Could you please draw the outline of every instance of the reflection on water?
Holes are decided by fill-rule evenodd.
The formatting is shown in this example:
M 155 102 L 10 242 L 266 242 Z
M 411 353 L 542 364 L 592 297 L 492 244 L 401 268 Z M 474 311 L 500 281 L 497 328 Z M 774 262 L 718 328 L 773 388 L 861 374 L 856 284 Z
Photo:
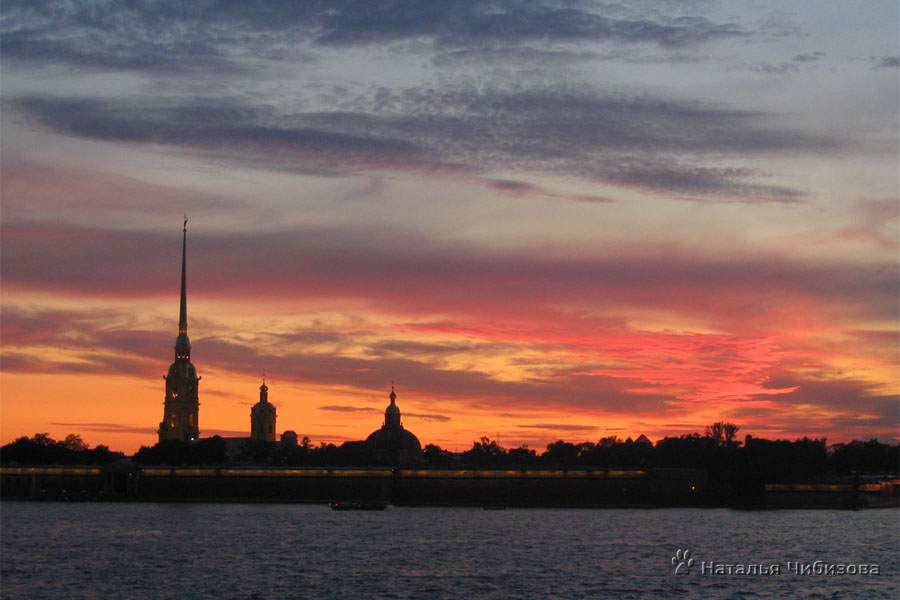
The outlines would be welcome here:
M 465 508 L 390 508 L 384 511 L 335 512 L 319 505 L 48 503 L 4 502 L 0 505 L 2 552 L 0 556 L 0 593 L 4 599 L 51 598 L 312 598 L 614 598 L 841 597 L 894 598 L 898 595 L 897 511 L 735 511 L 724 509 L 534 509 L 495 511 Z M 796 575 L 786 571 L 777 576 L 701 575 L 701 560 L 729 564 L 766 564 L 820 561 L 832 564 L 880 564 L 880 576 Z M 697 562 L 690 574 L 674 575 L 672 559 L 678 549 L 688 549 Z

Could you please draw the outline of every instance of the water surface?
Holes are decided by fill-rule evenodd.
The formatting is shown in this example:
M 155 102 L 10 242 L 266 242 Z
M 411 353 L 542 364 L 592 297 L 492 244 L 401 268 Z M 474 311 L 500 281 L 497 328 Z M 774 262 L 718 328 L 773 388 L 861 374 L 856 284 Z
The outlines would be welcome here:
M 196 599 L 379 598 L 454 599 L 485 598 L 798 598 L 899 598 L 898 511 L 736 511 L 725 509 L 530 509 L 495 511 L 467 508 L 389 508 L 384 511 L 335 512 L 322 505 L 258 504 L 46 503 L 7 501 L 0 503 L 0 591 L 3 599 L 88 598 L 106 599 L 181 598 Z M 784 570 L 780 575 L 702 575 L 701 561 L 735 565 L 803 563 L 880 565 L 880 575 L 803 575 Z M 671 557 L 681 548 L 696 560 L 689 574 L 675 575 Z

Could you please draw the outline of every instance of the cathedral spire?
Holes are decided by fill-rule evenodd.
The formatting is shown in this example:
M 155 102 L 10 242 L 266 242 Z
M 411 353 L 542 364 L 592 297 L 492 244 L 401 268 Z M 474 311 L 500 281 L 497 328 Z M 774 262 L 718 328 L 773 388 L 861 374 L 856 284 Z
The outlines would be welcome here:
M 175 351 L 176 359 L 190 359 L 190 342 L 187 333 L 187 312 L 186 289 L 186 227 L 188 220 L 186 215 L 184 219 L 183 230 L 182 264 L 181 275 L 181 284 L 180 307 L 178 334 L 175 347 Z
M 186 296 L 186 227 L 188 220 L 185 215 L 183 229 L 183 245 L 182 260 L 181 283 L 180 311 L 179 324 L 179 334 L 187 334 L 187 319 Z
M 166 385 L 163 419 L 158 430 L 160 442 L 173 439 L 189 442 L 199 439 L 199 410 L 198 389 L 199 379 L 194 366 L 191 362 L 191 347 L 187 332 L 186 271 L 186 233 L 187 217 L 185 217 L 183 229 L 180 309 L 177 339 L 175 345 L 175 359 L 165 377 Z

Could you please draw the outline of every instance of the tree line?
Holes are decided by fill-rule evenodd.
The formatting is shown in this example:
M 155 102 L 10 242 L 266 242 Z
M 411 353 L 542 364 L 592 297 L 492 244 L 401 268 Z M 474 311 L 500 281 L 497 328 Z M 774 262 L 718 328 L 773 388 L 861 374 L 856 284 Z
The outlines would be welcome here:
M 507 448 L 484 436 L 465 452 L 453 453 L 434 444 L 427 444 L 414 466 L 433 468 L 691 468 L 707 470 L 714 484 L 724 488 L 754 487 L 760 483 L 812 481 L 859 472 L 876 473 L 897 472 L 900 467 L 900 444 L 884 444 L 875 439 L 827 445 L 826 439 L 769 440 L 748 435 L 741 441 L 736 437 L 740 427 L 727 421 L 707 425 L 703 435 L 696 433 L 662 438 L 655 444 L 610 436 L 594 442 L 573 443 L 559 440 L 550 444 L 540 453 L 526 446 Z M 237 452 L 230 455 L 224 439 L 216 436 L 189 443 L 173 440 L 143 447 L 130 458 L 138 465 L 169 465 L 356 466 L 392 466 L 391 457 L 375 457 L 361 441 L 314 444 L 307 438 L 294 445 L 245 440 Z M 22 437 L 0 448 L 0 463 L 7 465 L 101 465 L 126 458 L 122 453 L 110 451 L 104 444 L 91 449 L 76 435 L 70 435 L 61 441 L 55 441 L 46 434 L 35 434 L 32 438 Z
M 58 441 L 53 439 L 46 433 L 38 433 L 30 438 L 23 436 L 10 443 L 0 447 L 0 463 L 7 465 L 19 464 L 26 465 L 101 465 L 120 460 L 125 457 L 123 453 L 112 451 L 105 445 L 101 445 L 91 448 L 78 435 L 70 434 L 63 440 Z

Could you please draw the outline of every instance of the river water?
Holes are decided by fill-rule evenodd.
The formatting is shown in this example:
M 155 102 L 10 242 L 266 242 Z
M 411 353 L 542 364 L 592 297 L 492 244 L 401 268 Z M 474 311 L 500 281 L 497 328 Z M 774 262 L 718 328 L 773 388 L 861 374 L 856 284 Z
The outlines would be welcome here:
M 258 504 L 49 503 L 5 501 L 0 504 L 0 595 L 4 599 L 246 599 L 413 598 L 417 599 L 538 598 L 900 598 L 900 534 L 897 510 L 843 511 L 738 511 L 722 509 L 535 509 L 492 511 L 469 508 L 424 508 L 390 507 L 384 511 L 333 511 L 322 505 Z M 681 550 L 675 562 L 685 562 L 676 575 L 672 559 Z

